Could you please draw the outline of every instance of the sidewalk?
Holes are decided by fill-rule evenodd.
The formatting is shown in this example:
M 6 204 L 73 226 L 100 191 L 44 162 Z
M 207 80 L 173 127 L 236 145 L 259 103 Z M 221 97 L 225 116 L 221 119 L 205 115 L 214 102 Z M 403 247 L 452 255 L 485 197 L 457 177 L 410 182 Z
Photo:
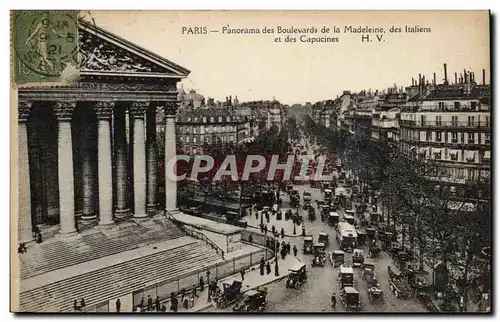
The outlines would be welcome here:
M 242 287 L 241 292 L 245 292 L 256 288 L 262 286 L 278 281 L 287 277 L 288 271 L 289 268 L 299 263 L 298 259 L 292 255 L 287 255 L 284 260 L 280 257 L 278 260 L 279 276 L 275 276 L 274 267 L 275 260 L 271 259 L 271 274 L 267 275 L 260 275 L 259 263 L 248 270 L 246 270 Z M 178 312 L 195 312 L 200 311 L 212 306 L 216 306 L 216 302 L 212 301 L 208 302 L 208 287 L 206 286 L 203 292 L 198 291 L 198 298 L 195 298 L 194 305 L 186 310 L 182 305 L 181 300 L 179 296 L 179 308 Z M 240 273 L 238 273 L 218 281 L 218 285 L 222 291 L 223 287 L 222 284 L 226 283 L 230 284 L 234 281 L 242 281 Z M 170 308 L 169 299 L 161 302 L 166 306 L 168 311 Z M 190 299 L 191 293 L 187 293 L 186 298 Z

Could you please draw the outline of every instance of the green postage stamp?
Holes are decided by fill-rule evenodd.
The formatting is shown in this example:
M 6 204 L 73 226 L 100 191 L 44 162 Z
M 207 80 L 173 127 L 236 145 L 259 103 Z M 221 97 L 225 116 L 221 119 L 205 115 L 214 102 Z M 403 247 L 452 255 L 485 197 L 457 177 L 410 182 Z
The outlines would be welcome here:
M 15 10 L 13 14 L 13 39 L 14 79 L 17 84 L 48 82 L 59 82 L 66 69 L 76 69 L 78 65 L 78 40 L 77 11 L 59 10 L 49 10 L 45 11 L 37 10 Z

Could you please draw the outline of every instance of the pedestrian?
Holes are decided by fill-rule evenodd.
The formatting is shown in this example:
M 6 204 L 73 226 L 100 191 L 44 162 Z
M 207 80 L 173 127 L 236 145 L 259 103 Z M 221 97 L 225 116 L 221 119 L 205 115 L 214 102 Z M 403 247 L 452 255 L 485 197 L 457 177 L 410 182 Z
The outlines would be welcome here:
M 211 273 L 208 269 L 206 274 L 207 278 L 207 283 L 210 283 L 210 275 Z
M 190 306 L 191 308 L 194 307 L 195 298 L 195 294 L 197 298 L 197 295 L 193 292 L 190 298 L 190 304 L 191 304 Z
M 334 309 L 336 308 L 336 304 L 337 300 L 336 297 L 336 293 L 333 293 L 331 297 L 331 300 L 332 304 L 331 304 Z
M 145 305 L 145 302 L 144 297 L 141 297 L 141 300 L 139 305 L 141 309 L 143 309 Z
M 290 242 L 287 242 L 287 247 L 286 245 L 287 249 L 287 254 L 290 254 L 291 248 L 291 246 Z
M 166 312 L 167 309 L 165 305 L 163 304 L 161 307 L 161 312 Z
M 273 236 L 275 235 L 276 229 L 274 225 L 273 225 L 271 229 Z
M 283 239 L 285 236 L 285 232 L 283 227 L 281 230 L 281 238 Z
M 25 244 L 26 243 L 20 243 L 19 247 L 18 248 L 18 253 L 22 254 L 27 252 L 27 250 Z
M 189 309 L 189 301 L 187 297 L 186 299 L 185 299 L 182 301 L 181 301 L 183 304 L 184 309 L 187 309 L 185 310 Z
M 115 304 L 116 308 L 116 312 L 119 313 L 120 313 L 121 307 L 121 303 L 120 299 L 117 299 L 116 303 Z
M 268 276 L 271 272 L 271 267 L 270 262 L 267 262 L 266 267 L 266 272 Z
M 305 236 L 306 234 L 305 228 L 305 224 L 303 222 L 302 227 L 302 236 Z
M 80 302 L 81 309 L 82 308 L 86 306 L 84 298 L 82 298 Z
M 265 264 L 264 257 L 262 257 L 260 261 L 260 275 L 263 276 L 264 274 L 264 270 Z
M 37 235 L 37 243 L 42 243 L 43 239 L 42 241 L 42 236 L 41 232 L 38 232 Z
M 185 296 L 185 290 L 183 287 L 180 291 L 181 297 L 181 302 L 184 302 Z
M 275 270 L 275 276 L 279 276 L 279 272 L 278 261 L 275 262 L 275 268 L 274 266 Z
M 255 211 L 256 220 L 260 219 L 259 218 L 259 211 Z
M 264 225 L 262 224 L 260 224 L 260 227 L 261 233 L 264 233 Z
M 153 301 L 150 295 L 148 295 L 147 305 L 147 309 L 148 311 L 152 309 L 153 307 Z
M 275 242 L 275 246 L 276 250 L 274 251 L 278 252 L 280 247 L 280 243 L 277 239 Z
M 243 267 L 240 271 L 240 274 L 241 276 L 243 282 L 244 280 L 245 271 Z
M 192 290 L 193 297 L 199 298 L 198 294 L 197 293 L 197 287 L 195 284 L 193 287 L 193 292 Z
M 295 244 L 293 247 L 293 251 L 295 258 L 297 255 L 298 250 Z
M 253 242 L 253 238 L 252 234 L 250 234 L 248 239 L 249 243 L 252 243 Z
M 160 305 L 161 305 L 160 301 L 160 297 L 158 296 L 157 295 L 155 302 L 155 307 L 156 311 L 160 311 Z
M 78 302 L 76 299 L 74 302 L 74 310 L 76 311 L 80 311 L 80 307 L 78 306 Z
M 212 290 L 212 285 L 210 282 L 208 285 L 208 295 L 207 302 L 211 302 Z
M 178 301 L 177 297 L 174 296 L 174 297 L 171 302 L 171 306 L 170 310 L 174 312 L 177 312 L 178 310 Z
M 268 232 L 267 226 L 268 225 L 264 225 L 264 232 L 267 236 L 267 230 Z
M 204 283 L 205 285 L 204 281 L 203 276 L 200 276 L 199 284 L 200 288 L 200 292 L 203 292 L 204 290 Z

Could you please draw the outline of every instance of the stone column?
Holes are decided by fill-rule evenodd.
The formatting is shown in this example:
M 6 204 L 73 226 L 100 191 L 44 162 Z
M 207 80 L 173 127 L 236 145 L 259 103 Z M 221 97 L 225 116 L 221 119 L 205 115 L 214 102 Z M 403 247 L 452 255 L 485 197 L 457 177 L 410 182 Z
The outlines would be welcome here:
M 178 103 L 176 102 L 166 102 L 165 109 L 165 142 L 164 146 L 165 150 L 165 185 L 166 211 L 177 211 L 177 182 L 170 180 L 167 171 L 167 165 L 170 159 L 176 155 L 176 141 L 175 120 L 175 116 L 177 111 Z
M 98 172 L 99 206 L 99 223 L 98 227 L 107 228 L 114 226 L 113 213 L 113 186 L 112 177 L 111 128 L 110 124 L 114 103 L 102 102 L 98 102 L 95 106 L 97 118 L 98 118 Z
M 54 111 L 58 119 L 58 174 L 59 196 L 60 218 L 60 228 L 59 235 L 62 237 L 69 237 L 77 234 L 75 219 L 74 198 L 73 160 L 71 122 L 71 115 L 77 103 L 60 102 L 55 104 Z
M 146 205 L 146 161 L 145 154 L 146 156 L 145 139 L 145 113 L 149 103 L 147 102 L 134 102 L 130 111 L 133 118 L 133 176 L 134 180 L 133 184 L 134 190 L 134 213 L 133 218 L 137 220 L 144 220 L 148 218 L 145 207 Z
M 97 213 L 95 207 L 96 194 L 94 190 L 95 176 L 95 171 L 93 163 L 95 151 L 92 146 L 93 142 L 92 138 L 93 130 L 91 123 L 87 123 L 83 131 L 82 156 L 82 173 L 81 177 L 82 181 L 82 214 L 81 219 L 85 221 L 93 221 L 97 219 Z
M 20 102 L 18 112 L 18 146 L 19 150 L 18 161 L 18 198 L 19 203 L 18 214 L 18 239 L 19 243 L 26 243 L 33 241 L 32 232 L 31 196 L 28 145 L 28 139 L 27 126 L 26 122 L 31 108 L 31 102 Z
M 146 207 L 147 213 L 151 216 L 155 215 L 157 209 L 156 205 L 157 175 L 157 153 L 156 130 L 156 104 L 154 104 L 148 108 L 147 115 L 147 132 L 147 161 L 146 159 L 147 167 L 147 202 Z
M 115 154 L 116 187 L 116 203 L 115 216 L 121 218 L 127 216 L 130 212 L 129 206 L 128 183 L 127 145 L 125 121 L 125 106 L 120 105 L 116 105 L 114 111 L 114 132 Z

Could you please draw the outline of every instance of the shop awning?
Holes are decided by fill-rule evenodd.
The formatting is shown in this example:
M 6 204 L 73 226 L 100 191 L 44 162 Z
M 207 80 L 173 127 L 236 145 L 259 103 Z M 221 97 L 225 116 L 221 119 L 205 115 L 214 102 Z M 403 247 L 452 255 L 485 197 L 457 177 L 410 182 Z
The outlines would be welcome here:
M 475 160 L 475 153 L 477 152 L 473 151 L 467 151 L 466 155 L 466 159 L 469 161 L 471 161 Z

